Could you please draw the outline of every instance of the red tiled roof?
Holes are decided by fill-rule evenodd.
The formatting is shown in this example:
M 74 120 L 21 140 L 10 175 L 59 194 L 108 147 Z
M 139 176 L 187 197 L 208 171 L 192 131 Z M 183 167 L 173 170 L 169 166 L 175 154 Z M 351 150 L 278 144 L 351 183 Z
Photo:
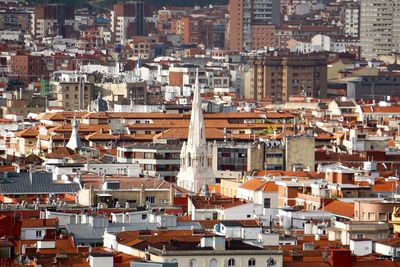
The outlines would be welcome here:
M 22 226 L 23 228 L 38 227 L 53 227 L 57 225 L 58 221 L 58 219 L 54 218 L 56 219 L 23 219 L 22 222 Z
M 353 218 L 354 216 L 354 203 L 349 203 L 337 200 L 333 200 L 324 206 L 323 210 L 329 212 L 330 212 L 339 216 L 345 216 L 343 217 Z
M 28 138 L 36 138 L 38 136 L 39 132 L 36 128 L 27 128 L 27 129 L 20 131 L 15 134 L 17 137 Z
M 278 187 L 275 183 L 274 181 L 266 181 L 265 179 L 259 178 L 254 178 L 252 179 L 247 181 L 241 185 L 240 184 L 240 188 L 241 188 L 253 191 L 272 192 L 278 192 Z

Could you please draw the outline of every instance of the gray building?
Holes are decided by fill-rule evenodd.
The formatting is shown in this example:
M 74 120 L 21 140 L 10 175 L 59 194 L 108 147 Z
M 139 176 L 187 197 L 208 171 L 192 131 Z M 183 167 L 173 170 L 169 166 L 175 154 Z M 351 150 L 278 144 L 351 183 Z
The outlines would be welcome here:
M 398 4 L 398 0 L 361 0 L 361 7 L 360 18 L 361 22 L 360 27 L 360 39 L 362 52 L 362 56 L 368 59 L 374 59 L 391 54 L 392 52 L 399 51 L 400 41 L 400 7 Z
M 368 100 L 372 99 L 379 100 L 386 100 L 386 96 L 400 96 L 400 77 L 393 77 L 371 76 L 361 76 L 354 80 L 347 82 L 347 95 L 349 98 L 353 98 L 357 100 Z
M 180 159 L 181 145 L 175 144 L 150 143 L 146 144 L 138 143 L 133 145 L 118 147 L 117 150 L 117 161 L 121 163 L 138 163 L 143 170 L 144 173 L 150 175 L 148 176 L 156 177 L 160 175 L 165 178 L 174 178 L 178 174 L 180 165 Z
M 309 171 L 315 171 L 315 138 L 312 136 L 288 136 L 284 138 L 285 154 L 285 170 L 288 171 L 298 170 L 309 169 Z
M 289 171 L 301 169 L 309 169 L 314 172 L 315 158 L 315 138 L 312 136 L 288 136 L 281 140 L 268 140 L 258 143 L 239 143 L 231 141 L 224 143 L 215 143 L 213 147 L 213 171 L 216 177 L 235 178 L 239 175 L 245 172 L 251 172 L 257 170 L 284 170 Z

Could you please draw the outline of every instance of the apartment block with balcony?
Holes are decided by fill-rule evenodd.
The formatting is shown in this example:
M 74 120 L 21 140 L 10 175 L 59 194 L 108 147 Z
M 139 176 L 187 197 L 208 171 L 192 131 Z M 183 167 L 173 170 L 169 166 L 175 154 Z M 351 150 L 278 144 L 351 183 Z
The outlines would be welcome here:
M 328 230 L 328 241 L 341 241 L 342 245 L 350 245 L 350 240 L 369 239 L 374 241 L 388 238 L 389 232 L 389 226 L 387 222 L 357 222 L 353 221 L 347 222 L 341 222 L 335 221 L 332 225 Z
M 173 144 L 161 144 L 151 143 L 145 144 L 140 143 L 127 146 L 117 147 L 117 161 L 121 163 L 138 163 L 142 169 L 144 174 L 153 177 L 161 176 L 170 181 L 174 180 L 179 171 L 180 165 L 180 158 L 181 146 Z

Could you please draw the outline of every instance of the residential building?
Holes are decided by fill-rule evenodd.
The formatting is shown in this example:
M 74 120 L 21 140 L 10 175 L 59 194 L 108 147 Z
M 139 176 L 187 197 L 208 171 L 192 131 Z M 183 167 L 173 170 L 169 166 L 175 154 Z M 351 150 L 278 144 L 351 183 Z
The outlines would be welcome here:
M 235 178 L 245 172 L 262 169 L 263 167 L 263 144 L 248 144 L 246 143 L 240 144 L 233 142 L 226 142 L 222 143 L 214 143 L 213 148 L 213 170 L 216 177 L 225 177 L 228 173 Z
M 282 267 L 284 263 L 281 250 L 265 249 L 253 245 L 247 244 L 240 240 L 234 240 L 228 241 L 224 236 L 212 235 L 208 236 L 200 231 L 182 231 L 176 230 L 167 232 L 163 231 L 158 231 L 136 232 L 129 231 L 113 234 L 106 234 L 104 239 L 116 240 L 108 243 L 107 247 L 112 247 L 117 250 L 132 255 L 137 256 L 146 254 L 150 261 L 174 263 L 178 263 L 178 266 L 209 266 L 213 267 L 222 266 L 230 266 L 228 267 L 243 266 L 238 263 L 244 263 L 248 266 L 273 266 Z M 174 238 L 170 243 L 161 242 L 162 238 L 170 237 L 172 233 Z M 137 239 L 137 243 L 130 243 Z
M 285 170 L 287 165 L 289 169 L 291 163 L 288 165 L 285 164 L 285 160 L 286 156 L 285 151 L 285 145 L 290 145 L 290 143 L 284 143 L 280 141 L 276 140 L 272 140 L 270 141 L 265 141 L 264 144 L 265 149 L 264 160 L 264 170 Z M 290 148 L 286 151 L 291 152 L 292 152 L 292 148 Z
M 394 208 L 392 213 L 390 222 L 393 226 L 393 232 L 396 233 L 400 233 L 400 218 L 399 214 L 400 208 L 398 207 Z
M 62 4 L 45 4 L 47 5 L 35 7 L 35 11 L 32 15 L 32 28 L 31 26 L 32 35 L 36 37 L 48 37 L 60 35 L 65 37 L 68 36 L 73 28 L 75 17 L 75 7 Z
M 345 35 L 351 37 L 359 37 L 360 35 L 360 8 L 359 3 L 353 3 L 349 5 L 346 5 L 346 7 L 344 11 L 344 27 Z
M 315 146 L 315 138 L 311 136 L 289 136 L 284 139 L 285 147 L 285 170 L 289 171 L 302 170 L 314 171 L 315 167 L 315 152 L 314 154 Z
M 282 55 L 276 52 L 273 54 L 266 54 L 255 56 L 251 56 L 248 61 L 250 68 L 249 70 L 250 80 L 249 86 L 246 88 L 245 97 L 251 99 L 258 100 L 269 97 L 278 101 L 288 101 L 290 96 L 300 96 L 300 95 L 312 97 L 323 98 L 326 96 L 327 84 L 327 64 L 326 57 L 322 55 L 311 55 L 305 56 L 293 54 Z
M 335 221 L 332 226 L 328 230 L 328 237 L 330 241 L 340 240 L 342 245 L 350 245 L 350 239 L 370 239 L 374 241 L 383 239 L 387 239 L 389 234 L 389 227 L 388 223 L 384 222 L 357 222 L 353 221 L 349 222 L 341 222 Z
M 360 221 L 371 221 L 390 222 L 392 219 L 392 214 L 394 209 L 400 205 L 400 203 L 396 201 L 378 201 L 380 200 L 370 201 L 365 200 L 361 201 L 354 201 L 354 219 Z
M 153 178 L 147 177 L 143 178 L 135 177 L 130 177 L 119 175 L 115 176 L 95 175 L 91 175 L 83 175 L 80 179 L 83 187 L 77 194 L 77 202 L 82 205 L 89 206 L 96 206 L 110 208 L 118 206 L 136 207 L 149 205 L 150 206 L 167 206 L 172 203 L 172 199 L 175 193 L 178 193 L 172 184 L 160 178 Z
M 120 104 L 122 103 L 136 105 L 142 105 L 147 103 L 147 90 L 148 86 L 147 86 L 146 82 L 137 80 L 138 81 L 131 81 L 127 80 L 129 81 L 124 81 L 116 83 L 106 83 L 96 84 L 96 86 L 100 88 L 100 92 L 104 99 L 108 102 L 110 107 L 112 107 L 116 104 Z
M 40 79 L 48 77 L 49 73 L 44 61 L 44 57 L 20 53 L 16 55 L 11 58 L 11 74 L 10 76 L 16 79 L 20 80 L 26 85 L 33 81 L 36 81 Z
M 111 32 L 113 36 L 115 42 L 124 44 L 127 40 L 137 35 L 139 36 L 144 35 L 144 4 L 142 0 L 138 0 L 132 2 L 115 4 L 111 13 Z
M 252 41 L 251 40 L 252 45 L 252 49 L 255 50 L 261 50 L 271 48 L 275 48 L 276 46 L 275 33 L 275 25 L 267 24 L 255 24 L 251 26 L 252 37 L 251 35 Z
M 263 38 L 262 33 L 270 33 L 269 27 L 263 25 L 272 25 L 270 24 L 279 25 L 280 23 L 280 0 L 257 0 L 253 1 L 247 0 L 231 0 L 229 3 L 229 12 L 230 16 L 229 27 L 229 50 L 244 51 L 249 52 L 254 49 L 261 48 L 261 44 L 269 44 L 272 34 L 264 36 L 265 37 L 264 42 L 258 39 L 257 37 Z M 252 40 L 256 40 L 256 44 L 253 44 Z
M 399 51 L 399 45 L 400 31 L 399 33 L 400 22 L 399 18 L 400 12 L 400 8 L 395 0 L 384 1 L 382 0 L 361 0 L 360 19 L 360 30 L 361 52 L 362 56 L 369 60 L 374 59 L 378 59 L 383 56 L 391 55 L 395 51 Z
M 387 96 L 400 96 L 397 89 L 400 83 L 400 79 L 397 77 L 383 76 L 363 75 L 347 82 L 347 97 L 352 98 L 358 100 L 362 99 L 369 100 L 373 99 L 376 100 L 383 101 L 387 99 Z
M 51 82 L 52 89 L 51 90 L 56 100 L 55 102 L 57 106 L 63 108 L 67 111 L 71 111 L 86 110 L 90 105 L 95 96 L 94 89 L 94 84 L 89 82 L 80 81 L 78 82 Z
M 23 219 L 21 227 L 21 240 L 55 240 L 56 238 L 58 227 L 58 219 L 36 219 Z
M 6 173 L 0 173 L 0 186 L 1 202 L 9 204 L 26 203 L 33 204 L 37 207 L 36 205 L 48 203 L 58 198 L 65 200 L 76 194 L 82 188 L 79 184 L 74 182 L 70 183 L 63 182 L 55 183 L 52 179 L 52 173 Z
M 144 174 L 154 177 L 161 176 L 170 181 L 173 182 L 179 171 L 180 165 L 180 158 L 181 146 L 174 144 L 161 144 L 152 143 L 148 144 L 136 144 L 119 147 L 117 149 L 117 161 L 121 163 L 138 163 Z
M 342 32 L 341 28 L 337 26 L 315 25 L 304 25 L 301 24 L 297 25 L 283 25 L 276 28 L 276 32 L 275 36 L 276 42 L 276 48 L 283 50 L 288 49 L 289 40 L 295 40 L 301 42 L 309 42 L 312 37 L 319 34 L 329 36 L 341 36 Z

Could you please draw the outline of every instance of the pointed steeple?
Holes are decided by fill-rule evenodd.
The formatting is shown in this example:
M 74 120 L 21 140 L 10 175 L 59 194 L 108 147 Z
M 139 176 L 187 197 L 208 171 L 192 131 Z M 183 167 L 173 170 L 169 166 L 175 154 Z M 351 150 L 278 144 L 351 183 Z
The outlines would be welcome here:
M 198 69 L 196 71 L 196 76 L 192 106 L 191 116 L 189 128 L 188 141 L 187 146 L 197 147 L 206 144 L 205 132 L 203 112 L 199 86 Z
M 76 117 L 74 117 L 72 124 L 72 130 L 70 138 L 66 146 L 67 147 L 75 151 L 76 149 L 80 149 L 82 147 L 82 143 L 80 137 L 78 133 L 78 123 L 76 119 Z
M 184 142 L 182 147 L 180 156 L 181 160 L 180 172 L 178 173 L 177 180 L 178 186 L 182 187 L 192 192 L 198 193 L 202 188 L 204 184 L 212 184 L 216 182 L 212 172 L 212 148 L 210 144 L 207 144 L 206 140 L 203 113 L 200 95 L 199 87 L 198 70 L 196 70 L 196 79 L 192 104 L 192 109 L 187 143 Z

